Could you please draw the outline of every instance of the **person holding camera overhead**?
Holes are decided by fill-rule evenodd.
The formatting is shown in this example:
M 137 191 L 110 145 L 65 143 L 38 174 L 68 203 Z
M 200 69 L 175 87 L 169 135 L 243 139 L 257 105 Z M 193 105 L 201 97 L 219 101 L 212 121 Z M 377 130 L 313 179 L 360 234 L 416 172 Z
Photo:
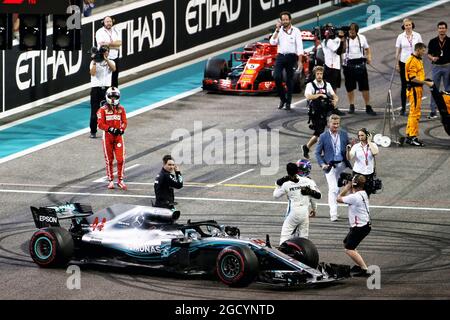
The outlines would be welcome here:
M 317 141 L 319 137 L 324 131 L 327 124 L 327 115 L 336 109 L 338 98 L 333 89 L 331 84 L 323 80 L 324 71 L 324 67 L 320 66 L 316 66 L 313 70 L 315 80 L 307 84 L 305 90 L 305 97 L 308 101 L 308 105 L 309 109 L 308 113 L 309 117 L 308 123 L 312 123 L 309 128 L 315 132 L 306 145 L 301 146 L 304 158 L 309 159 L 309 150 Z
M 413 30 L 415 26 L 412 20 L 408 18 L 403 19 L 402 29 L 405 31 L 398 36 L 396 42 L 396 70 L 400 73 L 401 85 L 401 108 L 400 115 L 405 116 L 406 114 L 406 100 L 407 81 L 405 77 L 405 67 L 406 61 L 409 57 L 414 51 L 414 47 L 416 43 L 422 42 L 421 35 Z
M 348 217 L 350 226 L 350 230 L 344 240 L 343 239 L 346 254 L 357 264 L 350 269 L 352 276 L 363 277 L 369 277 L 368 268 L 364 260 L 356 249 L 360 242 L 371 232 L 371 223 L 369 207 L 369 200 L 368 196 L 364 190 L 364 186 L 366 185 L 366 178 L 361 175 L 355 175 L 352 180 L 352 181 L 346 184 L 337 198 L 337 202 L 348 204 Z M 351 190 L 351 194 L 347 195 L 350 192 Z
M 350 24 L 349 33 L 344 42 L 343 67 L 343 71 L 345 79 L 345 85 L 350 106 L 349 109 L 349 114 L 353 114 L 355 111 L 355 90 L 358 84 L 359 91 L 361 91 L 366 107 L 366 113 L 374 116 L 377 114 L 373 110 L 370 104 L 369 86 L 367 69 L 366 67 L 366 63 L 371 64 L 372 58 L 370 47 L 365 36 L 357 33 L 360 31 L 357 23 Z
M 91 85 L 90 100 L 91 107 L 90 126 L 90 138 L 96 138 L 97 128 L 97 111 L 99 110 L 101 101 L 105 100 L 106 91 L 111 86 L 112 74 L 116 67 L 115 62 L 109 59 L 109 46 L 103 46 L 98 49 L 93 47 L 91 56 L 92 60 L 90 64 Z
M 358 132 L 359 143 L 357 143 L 352 146 L 349 145 L 346 147 L 347 151 L 347 158 L 350 160 L 355 159 L 353 166 L 353 175 L 361 175 L 365 177 L 367 182 L 364 189 L 369 197 L 373 190 L 369 187 L 374 177 L 375 173 L 375 156 L 379 153 L 379 149 L 375 143 L 371 142 L 371 135 L 366 128 L 361 128 Z
M 114 61 L 116 65 L 116 69 L 113 71 L 112 78 L 111 86 L 118 87 L 118 80 L 119 68 L 118 64 L 119 54 L 119 50 L 122 44 L 121 35 L 113 26 L 115 22 L 111 16 L 107 16 L 101 21 L 102 25 L 102 28 L 98 29 L 95 34 L 95 37 L 98 48 L 106 44 L 110 49 L 110 59 Z

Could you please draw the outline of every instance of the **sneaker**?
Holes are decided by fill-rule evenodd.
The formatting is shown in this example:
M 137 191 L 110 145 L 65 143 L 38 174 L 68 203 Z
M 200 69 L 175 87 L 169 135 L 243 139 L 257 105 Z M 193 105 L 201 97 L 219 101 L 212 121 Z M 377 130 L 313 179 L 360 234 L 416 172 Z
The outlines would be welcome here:
M 290 103 L 286 103 L 285 108 L 285 110 L 291 110 L 291 106 Z
M 92 133 L 90 134 L 90 138 L 91 138 L 95 139 L 96 137 L 96 133 Z
M 346 113 L 341 111 L 337 108 L 335 108 L 332 113 L 333 113 L 337 115 L 342 116 L 346 115 Z
M 353 273 L 361 272 L 363 270 L 359 265 L 355 265 L 351 267 L 350 272 Z
M 356 273 L 352 274 L 352 277 L 359 277 L 366 278 L 370 277 L 371 274 L 367 271 L 369 270 L 361 269 L 361 271 Z
M 422 142 L 416 137 L 407 137 L 405 141 L 405 143 L 409 144 L 413 146 L 417 146 L 422 147 L 424 146 L 423 142 Z
M 334 216 L 330 218 L 330 221 L 333 222 L 337 222 L 339 220 L 338 217 L 339 216 Z
M 127 190 L 127 186 L 126 185 L 123 181 L 124 180 L 119 180 L 118 184 L 117 184 L 119 188 L 123 190 Z
M 355 108 L 354 104 L 350 104 L 349 111 L 348 113 L 351 114 L 355 113 Z
M 401 111 L 399 113 L 400 116 L 406 116 L 406 110 L 405 109 L 401 109 Z
M 370 105 L 367 105 L 366 108 L 366 113 L 373 116 L 376 116 L 377 114 L 372 108 Z
M 283 109 L 285 102 L 284 101 L 280 101 L 278 108 L 279 109 Z
M 308 149 L 307 145 L 302 145 L 301 147 L 303 154 L 304 158 L 309 159 L 309 147 Z
M 110 181 L 107 188 L 110 189 L 114 189 L 114 182 L 112 181 Z
M 437 119 L 438 117 L 436 113 L 437 112 L 431 112 L 427 117 L 427 119 L 432 120 Z

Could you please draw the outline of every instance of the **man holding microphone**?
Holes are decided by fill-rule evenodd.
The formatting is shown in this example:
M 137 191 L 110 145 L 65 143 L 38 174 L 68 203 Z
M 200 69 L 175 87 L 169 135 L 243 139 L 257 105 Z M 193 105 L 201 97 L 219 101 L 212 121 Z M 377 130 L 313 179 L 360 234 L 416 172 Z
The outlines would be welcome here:
M 301 60 L 303 53 L 303 44 L 300 30 L 291 24 L 291 14 L 286 11 L 280 13 L 280 20 L 277 22 L 275 31 L 270 39 L 270 45 L 278 45 L 278 53 L 275 64 L 274 75 L 278 95 L 280 98 L 280 102 L 278 109 L 285 107 L 286 110 L 290 110 L 292 98 L 292 94 L 294 85 L 294 72 L 296 68 L 301 69 L 302 64 Z M 286 73 L 286 80 L 287 92 L 285 89 L 283 83 L 283 69 Z

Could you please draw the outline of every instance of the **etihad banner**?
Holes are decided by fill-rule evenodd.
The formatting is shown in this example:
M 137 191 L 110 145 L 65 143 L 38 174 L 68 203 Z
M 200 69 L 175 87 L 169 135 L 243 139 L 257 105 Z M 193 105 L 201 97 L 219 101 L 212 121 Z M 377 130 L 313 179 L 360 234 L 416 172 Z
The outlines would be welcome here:
M 82 19 L 82 50 L 70 52 L 56 51 L 51 50 L 52 39 L 51 30 L 47 30 L 47 50 L 20 52 L 16 42 L 12 49 L 1 52 L 1 84 L 0 117 L 7 111 L 20 107 L 9 114 L 52 102 L 90 87 L 89 65 L 91 60 L 90 49 L 95 43 L 95 31 L 102 27 L 101 22 L 105 16 L 112 16 L 115 22 L 114 27 L 121 35 L 122 41 L 118 63 L 120 72 L 118 77 L 131 74 L 185 56 L 202 52 L 204 45 L 214 47 L 224 38 L 232 45 L 234 39 L 242 36 L 248 31 L 254 32 L 259 30 L 263 24 L 275 22 L 280 12 L 286 10 L 294 14 L 315 7 L 328 1 L 309 0 L 142 0 L 108 10 L 93 16 Z

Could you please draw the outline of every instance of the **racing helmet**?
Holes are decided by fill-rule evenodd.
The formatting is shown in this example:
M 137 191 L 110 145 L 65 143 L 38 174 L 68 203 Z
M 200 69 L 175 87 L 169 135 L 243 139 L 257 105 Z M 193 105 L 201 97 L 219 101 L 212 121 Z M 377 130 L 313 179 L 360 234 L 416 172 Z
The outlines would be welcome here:
M 310 172 L 311 172 L 312 166 L 310 161 L 306 159 L 301 159 L 297 161 L 298 173 L 299 176 L 305 177 L 309 176 Z
M 111 87 L 107 89 L 106 94 L 106 100 L 108 104 L 113 106 L 117 106 L 119 105 L 120 97 L 120 92 L 118 88 L 114 87 Z

